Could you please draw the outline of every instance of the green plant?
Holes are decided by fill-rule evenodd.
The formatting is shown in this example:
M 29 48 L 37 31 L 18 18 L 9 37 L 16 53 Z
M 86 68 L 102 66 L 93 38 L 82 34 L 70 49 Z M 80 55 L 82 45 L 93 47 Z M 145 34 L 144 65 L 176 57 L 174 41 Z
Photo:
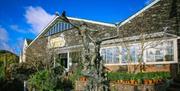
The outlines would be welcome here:
M 79 79 L 82 75 L 81 70 L 82 72 L 82 67 L 83 67 L 81 63 L 80 63 L 74 71 L 72 75 L 69 76 L 69 79 L 73 82 L 71 83 L 75 84 L 75 81 Z
M 5 78 L 5 75 L 4 70 L 5 72 L 3 62 L 0 62 L 0 80 Z
M 31 76 L 29 80 L 28 79 L 29 84 L 33 86 L 37 89 L 41 91 L 45 91 L 43 90 L 48 91 L 54 91 L 52 90 L 56 87 L 57 79 L 54 74 L 51 70 L 44 70 L 40 71 Z
M 112 81 L 119 80 L 134 80 L 138 81 L 139 84 L 141 84 L 144 79 L 151 80 L 162 79 L 166 79 L 170 77 L 170 73 L 168 72 L 149 72 L 141 73 L 141 72 L 136 74 L 121 72 L 109 72 L 107 76 L 109 80 L 114 80 Z

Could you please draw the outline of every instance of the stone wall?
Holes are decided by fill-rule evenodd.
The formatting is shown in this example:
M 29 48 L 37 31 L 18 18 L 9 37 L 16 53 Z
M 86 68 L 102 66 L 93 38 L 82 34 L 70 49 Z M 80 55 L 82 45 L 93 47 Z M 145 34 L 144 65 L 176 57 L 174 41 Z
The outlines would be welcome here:
M 141 33 L 143 31 L 145 33 L 151 33 L 158 32 L 162 32 L 164 27 L 168 27 L 168 32 L 170 33 L 177 34 L 180 30 L 179 26 L 180 18 L 180 1 L 178 0 L 161 0 L 154 5 L 149 8 L 138 15 L 127 23 L 119 27 L 120 30 L 124 32 L 124 36 L 128 36 L 137 35 Z M 123 33 L 121 32 L 120 32 L 121 34 Z M 174 14 L 175 13 L 177 14 Z
M 122 84 L 118 84 L 110 83 L 110 91 L 165 91 L 167 84 L 166 83 L 157 85 L 136 85 Z

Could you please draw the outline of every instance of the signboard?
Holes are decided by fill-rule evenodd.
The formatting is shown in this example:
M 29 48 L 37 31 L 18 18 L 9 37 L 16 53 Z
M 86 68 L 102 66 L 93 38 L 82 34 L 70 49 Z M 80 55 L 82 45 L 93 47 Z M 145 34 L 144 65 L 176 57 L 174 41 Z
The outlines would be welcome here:
M 49 41 L 49 48 L 53 48 L 66 46 L 65 45 L 65 41 L 63 37 L 57 37 L 55 38 L 51 38 Z

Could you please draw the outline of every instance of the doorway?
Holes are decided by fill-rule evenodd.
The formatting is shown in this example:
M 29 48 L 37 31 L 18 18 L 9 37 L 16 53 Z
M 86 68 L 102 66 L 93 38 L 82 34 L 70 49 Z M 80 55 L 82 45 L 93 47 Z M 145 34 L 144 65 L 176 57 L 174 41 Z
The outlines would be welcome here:
M 66 69 L 68 69 L 68 53 L 63 53 L 59 54 L 59 59 L 58 57 L 60 65 L 64 67 Z

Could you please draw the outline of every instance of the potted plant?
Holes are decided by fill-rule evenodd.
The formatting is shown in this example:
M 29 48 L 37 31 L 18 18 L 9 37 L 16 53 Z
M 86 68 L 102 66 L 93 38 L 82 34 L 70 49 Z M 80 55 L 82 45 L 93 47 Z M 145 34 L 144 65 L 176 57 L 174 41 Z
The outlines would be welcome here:
M 130 82 L 133 86 L 134 85 L 136 81 L 135 77 L 136 79 L 136 74 L 131 74 L 130 79 L 131 77 Z
M 154 73 L 148 73 L 148 84 L 153 84 L 153 79 L 152 81 Z
M 149 80 L 148 73 L 143 73 L 143 77 L 142 75 L 143 79 L 143 84 L 147 85 L 149 82 Z

